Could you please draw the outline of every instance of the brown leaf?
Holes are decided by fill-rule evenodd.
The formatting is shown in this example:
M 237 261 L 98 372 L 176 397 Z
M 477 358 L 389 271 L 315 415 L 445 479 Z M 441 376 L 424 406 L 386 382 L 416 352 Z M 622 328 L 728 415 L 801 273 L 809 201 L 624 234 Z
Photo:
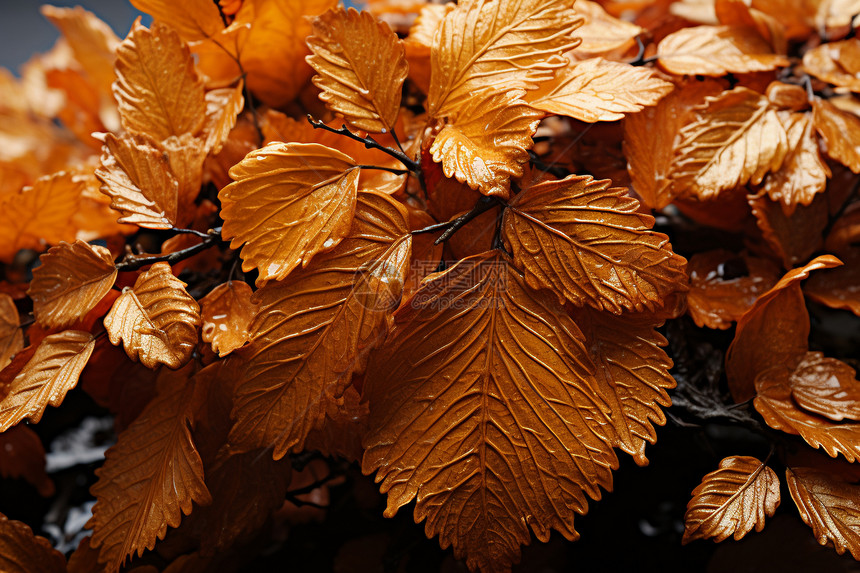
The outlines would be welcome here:
M 325 415 L 321 423 L 308 434 L 304 447 L 309 450 L 316 450 L 326 456 L 333 457 L 340 457 L 350 462 L 360 462 L 363 452 L 362 441 L 366 433 L 369 413 L 369 404 L 361 401 L 361 396 L 354 386 L 348 386 L 341 398 L 337 399 L 330 397 L 327 403 Z
M 702 483 L 694 489 L 685 514 L 685 530 L 682 543 L 687 543 L 694 540 L 713 538 L 715 542 L 720 542 L 731 536 L 736 540 L 740 540 L 754 528 L 758 533 L 764 528 L 766 516 L 772 517 L 780 503 L 779 479 L 775 472 L 753 456 L 733 456 L 722 459 L 719 469 L 704 476 Z
M 146 29 L 137 21 L 129 34 L 117 49 L 116 73 L 118 78 L 114 88 L 123 127 L 132 132 L 145 134 L 157 141 L 161 141 L 173 135 L 180 136 L 186 133 L 194 135 L 204 126 L 206 108 L 203 83 L 197 76 L 191 54 L 178 35 L 172 28 L 159 22 L 154 23 L 151 29 Z
M 607 407 L 600 397 L 583 335 L 554 297 L 529 289 L 509 258 L 498 250 L 465 259 L 427 282 L 395 315 L 395 324 L 385 345 L 373 355 L 364 383 L 371 409 L 363 466 L 364 473 L 378 471 L 376 480 L 388 497 L 387 517 L 417 497 L 415 520 L 426 520 L 427 535 L 439 535 L 442 547 L 453 545 L 455 557 L 466 558 L 469 568 L 506 572 L 519 556 L 520 546 L 530 542 L 529 528 L 544 542 L 555 528 L 571 541 L 577 538 L 572 517 L 587 512 L 587 498 L 599 499 L 600 487 L 611 488 L 611 468 L 617 467 L 605 412 Z
M 150 14 L 155 20 L 172 26 L 181 36 L 187 42 L 209 39 L 222 31 L 225 27 L 218 10 L 217 3 L 210 0 L 185 0 L 181 2 L 175 2 L 168 0 L 131 0 L 132 4 L 140 11 Z
M 5 293 L 0 293 L 0 370 L 6 367 L 9 363 L 14 355 L 18 353 L 24 346 L 24 340 L 22 331 L 20 326 L 19 316 L 14 301 L 11 296 Z
M 690 290 L 687 297 L 688 311 L 698 326 L 725 330 L 731 327 L 732 323 L 738 321 L 760 295 L 774 286 L 780 277 L 779 268 L 769 260 L 755 257 L 745 254 L 740 255 L 721 249 L 694 254 L 689 260 L 687 268 L 690 278 Z
M 583 24 L 575 32 L 576 37 L 581 39 L 581 43 L 575 48 L 573 54 L 578 60 L 600 56 L 610 59 L 615 60 L 635 44 L 635 38 L 643 32 L 642 28 L 630 22 L 618 19 L 608 14 L 601 4 L 587 0 L 577 0 L 575 4 L 576 13 L 584 18 Z
M 803 86 L 776 81 L 772 81 L 768 86 L 766 93 L 768 100 L 776 107 L 782 110 L 792 111 L 796 112 L 808 110 L 810 106 L 807 93 Z
M 555 78 L 542 84 L 537 90 L 526 94 L 526 100 L 530 105 L 542 111 L 571 117 L 585 122 L 612 121 L 623 119 L 626 114 L 637 112 L 648 106 L 652 106 L 674 89 L 673 84 L 657 77 L 652 69 L 645 67 L 636 67 L 603 59 L 598 57 L 571 63 L 556 72 Z
M 827 146 L 827 154 L 849 168 L 855 174 L 860 173 L 860 118 L 853 114 L 839 109 L 828 101 L 817 98 L 813 101 L 813 120 L 816 128 Z
M 261 306 L 251 326 L 252 343 L 235 353 L 242 362 L 242 373 L 236 390 L 233 413 L 235 422 L 228 440 L 234 452 L 273 447 L 275 459 L 281 459 L 289 450 L 301 451 L 308 433 L 320 422 L 325 413 L 329 395 L 340 396 L 350 382 L 353 372 L 363 370 L 367 354 L 384 336 L 387 328 L 386 317 L 398 304 L 410 259 L 411 241 L 405 211 L 398 203 L 382 194 L 361 192 L 350 234 L 333 250 L 318 257 L 311 266 L 298 272 L 287 281 L 267 284 L 254 295 Z
M 66 573 L 66 561 L 62 553 L 52 548 L 50 542 L 43 537 L 35 536 L 29 526 L 22 522 L 10 520 L 4 515 L 0 514 L 0 569 L 6 573 Z
M 786 469 L 786 479 L 790 494 L 796 505 L 804 522 L 812 528 L 817 541 L 822 545 L 832 545 L 838 554 L 844 554 L 847 549 L 855 559 L 860 560 L 860 486 L 845 481 L 838 476 L 811 468 L 799 467 Z
M 579 306 L 586 304 L 618 315 L 625 309 L 640 311 L 658 309 L 666 296 L 686 286 L 685 260 L 672 252 L 667 236 L 650 230 L 654 222 L 653 217 L 638 212 L 639 202 L 626 195 L 626 188 L 609 188 L 610 181 L 594 181 L 590 176 L 570 176 L 563 180 L 542 183 L 524 190 L 511 201 L 502 221 L 502 238 L 512 251 L 514 262 L 523 270 L 529 287 L 553 289 L 560 301 L 566 299 Z
M 34 270 L 33 277 L 27 293 L 33 301 L 33 312 L 37 323 L 48 328 L 67 327 L 87 314 L 104 297 L 114 284 L 117 274 L 112 255 L 108 249 L 97 245 L 90 245 L 81 240 L 71 244 L 63 242 L 40 257 L 41 265 Z
M 249 327 L 257 309 L 251 300 L 252 290 L 248 284 L 240 281 L 229 281 L 216 287 L 200 301 L 202 320 L 202 338 L 204 342 L 211 343 L 214 351 L 222 357 L 242 346 L 250 339 Z
M 806 52 L 803 57 L 803 67 L 806 72 L 824 81 L 839 87 L 845 87 L 854 92 L 860 92 L 860 78 L 858 74 L 860 70 L 860 38 L 851 38 L 846 40 L 824 43 Z
M 849 310 L 860 317 L 860 275 L 860 249 L 854 244 L 860 241 L 860 209 L 850 207 L 839 217 L 828 235 L 824 248 L 829 252 L 836 253 L 845 264 L 841 267 L 825 270 L 812 276 L 804 286 L 804 293 L 812 299 L 833 308 Z
M 93 336 L 87 332 L 69 330 L 58 334 L 49 335 L 42 340 L 32 357 L 12 381 L 6 390 L 5 396 L 0 404 L 0 431 L 4 431 L 28 417 L 33 423 L 38 423 L 48 405 L 56 407 L 60 405 L 68 391 L 76 386 L 81 372 L 86 365 L 93 350 L 95 342 Z
M 244 82 L 240 81 L 234 88 L 221 88 L 207 91 L 205 95 L 206 109 L 204 124 L 202 130 L 205 135 L 204 149 L 213 154 L 217 154 L 221 151 L 223 144 L 236 124 L 237 117 L 244 107 Z
M 281 280 L 300 264 L 303 268 L 319 253 L 334 248 L 349 232 L 355 206 L 359 171 L 352 159 L 337 150 L 316 144 L 294 144 L 274 143 L 253 152 L 229 171 L 235 181 L 221 190 L 219 197 L 222 203 L 223 237 L 231 240 L 231 248 L 236 249 L 242 245 L 243 270 L 247 272 L 255 268 L 259 270 L 259 284 L 272 279 Z
M 402 87 L 408 71 L 402 42 L 386 23 L 376 20 L 372 14 L 340 7 L 329 11 L 315 19 L 313 33 L 306 42 L 314 55 L 308 56 L 308 62 L 318 74 L 313 82 L 322 91 L 320 97 L 330 109 L 340 115 L 354 128 L 374 133 L 389 133 L 393 130 L 400 106 Z
M 856 379 L 856 371 L 847 364 L 839 360 L 826 357 L 821 352 L 807 352 L 803 359 L 791 374 L 789 383 L 793 400 L 803 409 L 826 417 L 837 422 L 845 419 L 860 420 L 860 383 Z
M 665 37 L 658 45 L 658 63 L 665 70 L 676 75 L 691 74 L 714 76 L 721 76 L 731 73 L 743 73 L 773 70 L 790 64 L 786 57 L 774 54 L 771 47 L 753 28 L 733 26 L 697 26 L 679 30 Z
M 693 120 L 682 128 L 674 157 L 674 165 L 671 175 L 676 193 L 694 195 L 703 200 L 718 196 L 721 192 L 733 189 L 748 182 L 759 184 L 767 173 L 779 169 L 788 151 L 788 144 L 785 129 L 766 98 L 744 87 L 740 87 L 706 99 L 705 105 L 696 112 Z
M 46 462 L 45 452 L 39 437 L 32 429 L 22 424 L 8 429 L 0 434 L 0 476 L 7 478 L 23 478 L 34 486 L 41 497 L 49 497 L 54 495 L 56 487 L 45 471 Z
M 520 89 L 534 89 L 541 82 L 552 78 L 555 70 L 565 65 L 566 61 L 561 54 L 580 43 L 571 34 L 581 23 L 573 11 L 569 0 L 520 0 L 516 2 L 496 2 L 489 0 L 468 0 L 458 4 L 457 8 L 445 16 L 435 35 L 431 55 L 432 76 L 428 100 L 428 112 L 431 117 L 442 118 L 457 112 L 473 98 L 473 93 L 486 89 L 494 96 Z
M 823 242 L 823 235 L 828 223 L 828 193 L 815 194 L 810 206 L 797 206 L 791 216 L 786 216 L 783 207 L 766 196 L 748 196 L 747 199 L 758 226 L 766 243 L 782 262 L 785 268 L 791 268 L 808 260 L 812 254 L 820 249 Z
M 197 342 L 197 328 L 201 322 L 198 303 L 185 290 L 185 284 L 173 275 L 169 264 L 160 261 L 138 277 L 133 288 L 126 287 L 104 319 L 104 325 L 112 344 L 117 345 L 122 341 L 129 358 L 139 361 L 148 368 L 155 368 L 157 364 L 162 363 L 173 369 L 179 368 L 190 360 Z
M 176 373 L 163 368 L 157 381 L 158 395 L 131 426 L 119 435 L 117 443 L 106 452 L 105 466 L 95 471 L 99 479 L 90 491 L 98 499 L 93 509 L 93 516 L 87 526 L 93 530 L 92 546 L 100 549 L 99 561 L 105 564 L 110 572 L 117 572 L 128 557 L 153 548 L 157 540 L 163 539 L 168 527 L 177 527 L 183 515 L 190 514 L 193 502 L 204 506 L 212 501 L 203 479 L 203 464 L 192 440 L 189 427 L 190 405 L 194 384 L 188 380 L 194 367 L 190 365 Z

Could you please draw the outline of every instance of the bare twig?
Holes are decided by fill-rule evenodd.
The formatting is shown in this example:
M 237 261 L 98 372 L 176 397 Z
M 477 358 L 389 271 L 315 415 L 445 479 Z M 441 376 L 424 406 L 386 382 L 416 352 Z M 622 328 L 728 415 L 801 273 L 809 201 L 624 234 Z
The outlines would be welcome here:
M 344 136 L 359 142 L 363 143 L 366 148 L 379 150 L 387 154 L 401 162 L 411 172 L 417 175 L 420 173 L 420 165 L 401 151 L 387 147 L 376 141 L 373 137 L 369 135 L 361 137 L 353 133 L 344 125 L 338 129 L 333 128 L 320 121 L 316 121 L 311 115 L 307 115 L 308 122 L 316 129 L 320 129 Z
M 201 243 L 192 246 L 169 254 L 148 256 L 128 255 L 116 265 L 117 270 L 124 272 L 137 270 L 145 266 L 160 262 L 166 262 L 172 265 L 207 249 L 221 241 L 221 227 L 218 227 L 206 233 Z

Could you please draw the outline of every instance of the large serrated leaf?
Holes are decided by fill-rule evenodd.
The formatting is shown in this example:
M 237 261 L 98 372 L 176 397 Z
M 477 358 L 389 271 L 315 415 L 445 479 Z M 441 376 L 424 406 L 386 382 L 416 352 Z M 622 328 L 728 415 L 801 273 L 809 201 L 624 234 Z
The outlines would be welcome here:
M 29 526 L 22 522 L 10 520 L 4 515 L 0 514 L 0 569 L 6 573 L 66 573 L 66 561 L 62 553 L 52 548 L 50 542 L 45 538 L 34 535 Z
M 838 554 L 843 554 L 847 549 L 856 560 L 860 560 L 860 486 L 848 482 L 835 475 L 811 468 L 799 467 L 786 469 L 786 479 L 790 494 L 796 505 L 804 522 L 811 527 L 818 543 L 822 545 L 832 544 Z

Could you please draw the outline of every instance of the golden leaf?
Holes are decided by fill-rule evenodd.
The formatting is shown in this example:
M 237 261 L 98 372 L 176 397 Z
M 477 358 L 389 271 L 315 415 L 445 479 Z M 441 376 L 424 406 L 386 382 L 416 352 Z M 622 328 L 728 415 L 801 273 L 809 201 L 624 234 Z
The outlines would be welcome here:
M 41 251 L 49 244 L 56 244 L 62 241 L 71 241 L 75 239 L 75 230 L 72 220 L 84 184 L 82 180 L 67 172 L 62 172 L 40 178 L 30 187 L 26 187 L 17 192 L 0 195 L 0 261 L 9 263 L 20 249 L 28 248 Z
M 240 81 L 235 87 L 215 89 L 206 92 L 205 99 L 206 105 L 205 122 L 203 128 L 205 139 L 204 149 L 213 154 L 218 154 L 236 123 L 237 115 L 242 111 L 245 102 L 243 93 L 244 89 L 244 82 Z
M 527 151 L 532 145 L 532 138 L 542 114 L 520 99 L 525 93 L 520 90 L 511 90 L 497 95 L 488 90 L 474 95 L 459 108 L 452 111 L 448 122 L 436 136 L 429 150 L 434 161 L 441 164 L 446 177 L 453 178 L 486 195 L 495 195 L 505 199 L 509 194 L 509 178 L 522 175 L 522 166 L 528 159 Z
M 118 79 L 113 87 L 123 126 L 131 132 L 148 135 L 156 141 L 161 141 L 173 135 L 180 136 L 185 133 L 196 134 L 204 125 L 206 108 L 203 84 L 196 74 L 193 57 L 176 32 L 166 25 L 156 22 L 151 29 L 146 29 L 137 21 L 129 34 L 117 49 L 116 71 Z
M 816 194 L 824 191 L 831 172 L 821 156 L 810 115 L 803 113 L 791 113 L 781 112 L 779 116 L 786 131 L 788 148 L 783 164 L 779 169 L 768 175 L 761 188 L 772 200 L 780 203 L 786 216 L 790 216 L 798 205 L 810 205 Z
M 175 370 L 189 361 L 197 343 L 197 328 L 200 324 L 199 305 L 185 290 L 186 285 L 172 274 L 170 264 L 160 262 L 152 265 L 150 269 L 139 276 L 133 288 L 126 287 L 104 319 L 104 325 L 112 344 L 118 346 L 121 340 L 129 357 L 133 360 L 139 360 L 146 367 L 152 369 L 160 362 Z
M 596 379 L 600 394 L 610 407 L 609 417 L 612 429 L 616 435 L 616 446 L 632 456 L 638 465 L 643 466 L 649 464 L 645 454 L 646 442 L 653 444 L 657 440 L 653 424 L 664 425 L 667 420 L 661 408 L 672 404 L 666 390 L 676 387 L 675 379 L 668 373 L 673 364 L 661 347 L 666 345 L 666 340 L 655 329 L 663 324 L 663 319 L 647 313 L 616 316 L 584 307 L 572 313 L 573 319 L 584 334 L 589 355 L 596 368 Z
M 37 323 L 47 328 L 66 327 L 85 316 L 104 296 L 113 286 L 117 273 L 110 250 L 96 245 L 92 246 L 81 240 L 71 244 L 63 242 L 58 246 L 52 248 L 40 258 L 42 264 L 33 271 L 33 278 L 27 293 L 33 301 L 33 312 Z
M 665 37 L 658 45 L 658 63 L 665 70 L 676 75 L 691 74 L 713 76 L 721 76 L 730 73 L 742 73 L 774 70 L 779 67 L 788 66 L 790 62 L 786 57 L 774 54 L 770 46 L 753 28 L 732 26 L 697 26 L 679 30 Z
M 519 558 L 520 546 L 530 542 L 529 528 L 543 542 L 555 528 L 570 541 L 578 538 L 572 519 L 588 510 L 587 498 L 600 499 L 600 487 L 611 488 L 611 468 L 618 467 L 603 403 L 593 378 L 594 372 L 582 333 L 553 296 L 530 290 L 510 260 L 498 250 L 467 258 L 429 280 L 398 310 L 387 343 L 373 355 L 364 382 L 371 409 L 362 468 L 365 473 L 377 472 L 376 480 L 388 497 L 387 517 L 417 497 L 415 521 L 427 520 L 425 530 L 428 536 L 439 535 L 443 549 L 453 544 L 455 558 L 466 558 L 469 568 L 505 572 Z
M 520 89 L 534 89 L 541 82 L 552 78 L 555 70 L 567 64 L 562 53 L 575 47 L 580 42 L 570 34 L 583 22 L 573 13 L 571 0 L 518 0 L 507 2 L 488 0 L 467 0 L 462 2 L 444 18 L 435 35 L 431 56 L 432 77 L 428 98 L 428 112 L 431 117 L 442 118 L 457 112 L 473 98 L 474 92 L 488 90 L 493 96 Z
M 169 229 L 179 223 L 179 183 L 171 171 L 169 158 L 157 148 L 155 142 L 146 135 L 123 134 L 119 137 L 107 133 L 101 159 L 101 165 L 94 173 L 103 184 L 101 190 L 111 198 L 111 207 L 123 214 L 118 222 L 129 223 L 152 229 Z
M 355 207 L 359 170 L 353 160 L 337 150 L 316 144 L 295 144 L 273 143 L 248 154 L 244 160 L 230 169 L 230 175 L 235 181 L 222 189 L 219 194 L 222 205 L 221 216 L 224 220 L 222 236 L 231 240 L 231 248 L 236 249 L 242 246 L 243 270 L 259 269 L 259 284 L 272 279 L 281 280 L 299 265 L 306 266 L 316 254 L 333 248 L 348 234 Z
M 9 385 L 8 392 L 0 404 L 0 432 L 5 431 L 27 417 L 34 423 L 38 423 L 48 405 L 59 406 L 68 391 L 76 386 L 81 372 L 86 365 L 95 345 L 94 339 L 90 333 L 72 330 L 47 336 L 43 339 L 32 357 Z
M 0 513 L 0 570 L 9 573 L 66 573 L 66 561 L 63 554 L 53 548 L 48 540 L 40 536 L 35 536 L 29 526 L 22 522 L 10 520 L 4 515 Z
M 261 306 L 251 326 L 252 343 L 234 354 L 241 360 L 242 374 L 236 389 L 233 416 L 235 420 L 229 439 L 232 451 L 246 451 L 260 447 L 273 447 L 276 460 L 291 450 L 300 451 L 308 434 L 325 416 L 329 395 L 340 396 L 351 381 L 353 372 L 363 370 L 367 354 L 385 336 L 387 315 L 398 305 L 410 258 L 411 238 L 404 209 L 397 202 L 382 194 L 361 192 L 350 234 L 335 249 L 315 258 L 314 264 L 290 277 L 287 281 L 267 284 L 254 295 Z
M 663 97 L 674 89 L 673 84 L 657 77 L 652 69 L 605 60 L 599 57 L 571 63 L 557 72 L 554 79 L 543 83 L 539 89 L 526 95 L 526 101 L 533 107 L 545 112 L 568 116 L 585 122 L 612 121 L 623 119 L 625 114 L 637 112 L 648 106 L 654 105 Z
M 24 348 L 24 343 L 23 334 L 20 326 L 19 316 L 14 301 L 11 296 L 5 293 L 0 293 L 0 370 L 6 367 L 9 363 L 14 355 Z
M 576 47 L 573 53 L 578 60 L 602 56 L 608 59 L 615 59 L 634 45 L 636 37 L 644 31 L 641 27 L 629 22 L 614 17 L 608 14 L 599 3 L 588 0 L 577 0 L 575 4 L 576 13 L 584 19 L 583 25 L 576 30 L 576 37 L 581 39 L 581 43 Z
M 0 433 L 0 475 L 4 478 L 22 478 L 34 486 L 41 497 L 52 497 L 56 491 L 55 485 L 45 471 L 46 465 L 45 451 L 40 438 L 32 429 L 22 423 Z
M 322 92 L 319 96 L 331 110 L 343 116 L 349 124 L 360 130 L 376 133 L 392 133 L 399 110 L 403 83 L 408 73 L 403 44 L 386 23 L 377 20 L 368 12 L 359 12 L 352 8 L 347 10 L 342 7 L 328 11 L 314 20 L 313 34 L 306 40 L 313 54 L 306 59 L 317 73 L 313 81 Z
M 807 352 L 790 376 L 791 396 L 799 407 L 838 422 L 844 419 L 860 420 L 860 383 L 856 378 L 856 371 L 843 361 L 826 357 L 821 352 Z
M 828 101 L 817 98 L 813 102 L 813 120 L 816 128 L 826 144 L 826 150 L 827 154 L 849 168 L 855 174 L 860 173 L 860 118 L 853 114 L 839 109 Z
M 432 72 L 430 59 L 433 40 L 436 31 L 447 14 L 456 8 L 454 3 L 430 4 L 422 6 L 408 34 L 403 43 L 408 64 L 408 73 L 410 78 L 425 94 L 429 92 Z
M 860 560 L 860 486 L 848 482 L 836 475 L 811 468 L 800 467 L 786 469 L 786 479 L 790 494 L 796 505 L 804 522 L 811 527 L 818 543 L 822 545 L 832 545 L 838 554 L 844 554 L 847 549 L 854 558 Z
M 250 338 L 249 328 L 257 309 L 251 300 L 252 290 L 248 284 L 240 281 L 230 281 L 216 287 L 200 301 L 202 320 L 202 338 L 204 342 L 211 343 L 213 350 L 222 357 L 245 344 Z
M 786 216 L 783 207 L 766 196 L 748 196 L 747 199 L 763 239 L 782 262 L 785 268 L 791 268 L 808 260 L 812 254 L 821 248 L 823 241 L 823 233 L 828 223 L 828 193 L 820 193 L 815 195 L 809 206 L 796 206 L 791 216 Z
M 768 172 L 779 169 L 788 151 L 788 144 L 785 129 L 766 98 L 744 87 L 739 87 L 707 99 L 705 106 L 695 113 L 694 119 L 680 131 L 680 141 L 676 146 L 672 176 L 676 192 L 694 195 L 703 200 L 718 196 L 721 192 L 733 189 L 748 182 L 759 184 Z
M 188 42 L 202 40 L 215 36 L 225 28 L 216 3 L 211 0 L 184 0 L 180 3 L 169 0 L 130 0 L 136 9 L 151 15 L 155 20 L 172 26 L 184 40 Z
M 177 527 L 183 515 L 190 514 L 193 502 L 203 506 L 211 502 L 211 496 L 203 480 L 203 464 L 191 438 L 189 410 L 194 384 L 189 379 L 194 365 L 175 372 L 163 368 L 157 380 L 158 394 L 134 422 L 118 436 L 117 443 L 106 452 L 105 466 L 95 471 L 99 479 L 90 491 L 98 499 L 93 509 L 93 515 L 86 527 L 93 529 L 92 546 L 100 549 L 99 561 L 105 564 L 109 572 L 118 572 L 128 556 L 153 548 L 157 540 L 164 538 L 168 527 Z
M 170 172 L 177 181 L 177 225 L 185 226 L 190 223 L 196 210 L 195 201 L 199 193 L 202 182 L 203 163 L 207 154 L 207 149 L 204 141 L 187 133 L 180 136 L 171 136 L 160 143 L 169 162 Z
M 758 533 L 765 527 L 765 517 L 772 517 L 780 503 L 779 479 L 774 471 L 756 458 L 747 456 L 732 456 L 723 459 L 719 465 L 719 469 L 704 476 L 702 483 L 694 489 L 685 514 L 685 530 L 682 542 L 686 544 L 692 540 L 713 538 L 715 542 L 720 542 L 731 536 L 736 540 L 740 540 L 754 528 Z
M 527 284 L 534 289 L 545 288 L 553 290 L 560 301 L 566 299 L 579 306 L 586 304 L 618 315 L 625 309 L 640 311 L 661 308 L 664 297 L 673 292 L 684 289 L 686 284 L 685 260 L 672 252 L 667 236 L 650 230 L 654 222 L 653 217 L 638 212 L 639 202 L 628 196 L 624 188 L 609 188 L 610 180 L 595 181 L 589 176 L 570 176 L 563 180 L 544 182 L 524 190 L 511 201 L 502 221 L 502 237 L 512 253 L 514 262 L 523 270 Z
M 824 81 L 839 87 L 845 87 L 854 92 L 860 92 L 860 42 L 859 38 L 852 38 L 846 40 L 824 43 L 806 52 L 803 57 L 803 67 L 806 72 Z

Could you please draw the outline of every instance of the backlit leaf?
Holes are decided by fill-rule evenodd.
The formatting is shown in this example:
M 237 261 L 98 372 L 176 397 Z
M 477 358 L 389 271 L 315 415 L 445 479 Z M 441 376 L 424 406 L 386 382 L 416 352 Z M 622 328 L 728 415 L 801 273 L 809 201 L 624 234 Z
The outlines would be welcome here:
M 175 370 L 189 361 L 197 343 L 197 328 L 201 322 L 198 303 L 185 290 L 185 284 L 173 275 L 169 264 L 161 262 L 153 264 L 150 269 L 139 276 L 133 288 L 126 287 L 105 318 L 104 325 L 112 344 L 117 345 L 123 342 L 127 354 L 133 360 L 139 360 L 147 368 L 155 368 L 157 364 L 162 363 Z
M 816 98 L 813 102 L 813 120 L 816 128 L 826 144 L 826 150 L 827 154 L 849 168 L 854 173 L 860 173 L 860 118 L 853 114 L 839 109 L 828 101 Z
M 601 4 L 587 0 L 577 0 L 574 6 L 577 14 L 583 17 L 584 21 L 581 27 L 576 30 L 575 36 L 581 39 L 581 43 L 575 48 L 574 54 L 577 59 L 585 59 L 590 57 L 601 56 L 613 59 L 634 45 L 634 39 L 643 32 L 642 28 L 630 22 L 618 19 L 608 14 Z
M 24 342 L 22 330 L 19 326 L 19 316 L 14 301 L 11 296 L 5 293 L 0 293 L 0 371 L 11 361 L 12 357 L 24 347 Z
M 658 64 L 667 71 L 676 75 L 690 74 L 720 76 L 730 73 L 742 73 L 774 70 L 779 67 L 788 65 L 789 61 L 786 57 L 774 54 L 769 44 L 753 29 L 745 27 L 727 26 L 697 26 L 679 30 L 665 37 L 658 45 Z
M 610 181 L 594 181 L 590 176 L 570 176 L 563 180 L 544 182 L 524 190 L 513 199 L 505 213 L 502 225 L 503 240 L 510 246 L 514 261 L 524 272 L 526 281 L 531 287 L 553 289 L 560 300 L 566 299 L 577 305 L 587 304 L 619 315 L 625 309 L 641 311 L 658 309 L 668 294 L 685 287 L 684 259 L 672 252 L 667 236 L 650 230 L 654 221 L 652 217 L 638 212 L 639 203 L 626 194 L 626 188 L 609 188 Z
M 169 0 L 129 0 L 139 10 L 150 14 L 155 20 L 172 26 L 182 37 L 186 41 L 194 41 L 206 39 L 216 35 L 225 27 L 218 10 L 217 3 L 210 0 L 184 0 L 180 3 Z
M 129 428 L 120 434 L 116 444 L 107 451 L 105 465 L 95 472 L 99 479 L 90 491 L 98 499 L 93 509 L 93 515 L 86 527 L 93 529 L 92 546 L 100 549 L 99 561 L 105 564 L 109 573 L 118 571 L 128 556 L 153 548 L 157 539 L 163 539 L 168 527 L 177 527 L 183 515 L 190 514 L 193 502 L 204 506 L 212 500 L 203 478 L 203 464 L 192 440 L 189 425 L 189 407 L 194 386 L 188 379 L 194 366 L 176 372 L 162 369 L 157 382 L 158 394 Z
M 682 543 L 687 543 L 696 539 L 713 539 L 716 543 L 731 537 L 738 541 L 754 528 L 758 532 L 764 528 L 766 517 L 772 517 L 780 503 L 779 479 L 775 472 L 753 456 L 733 456 L 722 459 L 719 469 L 704 476 L 702 483 L 694 489 L 685 514 L 685 530 Z
M 47 336 L 41 341 L 35 353 L 9 385 L 7 393 L 0 404 L 0 431 L 5 431 L 27 417 L 34 423 L 38 423 L 48 405 L 59 406 L 68 391 L 75 387 L 82 371 L 91 355 L 95 344 L 94 339 L 90 333 L 72 330 Z
M 260 283 L 273 279 L 281 280 L 299 265 L 306 266 L 315 254 L 334 248 L 348 233 L 355 207 L 359 170 L 351 158 L 336 150 L 317 144 L 294 144 L 274 143 L 253 152 L 229 171 L 235 181 L 221 190 L 219 197 L 222 203 L 223 237 L 231 240 L 231 249 L 242 247 L 243 271 L 258 268 Z
M 308 57 L 308 62 L 317 72 L 313 82 L 322 92 L 319 96 L 331 109 L 344 117 L 348 123 L 360 130 L 377 133 L 392 132 L 399 111 L 402 87 L 408 71 L 402 43 L 388 25 L 375 19 L 371 13 L 339 8 L 328 11 L 314 20 L 314 31 L 307 41 L 313 55 Z
M 843 361 L 826 357 L 821 352 L 807 352 L 803 359 L 792 372 L 790 382 L 792 397 L 798 406 L 808 411 L 816 413 L 835 421 L 842 421 L 843 419 L 860 420 L 860 383 L 856 378 L 856 371 Z
M 385 345 L 374 355 L 365 378 L 365 390 L 372 408 L 362 468 L 367 474 L 378 470 L 376 479 L 388 497 L 387 517 L 417 497 L 415 520 L 426 520 L 427 535 L 439 535 L 443 549 L 453 544 L 455 557 L 465 557 L 470 568 L 506 572 L 519 556 L 520 546 L 530 542 L 529 528 L 544 542 L 555 528 L 571 541 L 579 537 L 573 527 L 573 515 L 587 512 L 587 498 L 599 499 L 602 488 L 611 488 L 611 468 L 618 467 L 607 426 L 606 405 L 599 396 L 583 334 L 553 296 L 531 290 L 505 254 L 494 250 L 465 260 L 427 281 L 395 315 L 395 324 Z
M 97 245 L 89 245 L 81 240 L 71 244 L 64 243 L 52 248 L 40 258 L 42 264 L 34 270 L 28 294 L 33 301 L 33 310 L 36 321 L 41 325 L 49 328 L 66 327 L 83 317 L 96 305 L 113 286 L 117 273 L 110 250 Z
M 382 194 L 363 192 L 360 196 L 350 234 L 335 249 L 318 257 L 311 266 L 295 273 L 287 281 L 267 284 L 254 295 L 261 306 L 251 327 L 252 343 L 234 354 L 241 360 L 241 376 L 236 389 L 233 417 L 235 421 L 228 440 L 233 451 L 273 447 L 275 460 L 292 450 L 300 451 L 308 434 L 325 416 L 329 395 L 340 396 L 350 382 L 353 372 L 363 370 L 367 354 L 385 336 L 387 315 L 398 305 L 410 259 L 411 238 L 405 212 L 395 201 Z
M 248 284 L 240 281 L 230 281 L 216 287 L 200 301 L 202 321 L 202 338 L 204 342 L 212 343 L 213 350 L 223 357 L 246 343 L 250 338 L 249 326 L 257 309 L 251 300 L 252 290 Z
M 4 515 L 0 514 L 0 569 L 6 573 L 66 573 L 66 561 L 63 554 L 53 548 L 48 540 L 40 536 L 35 536 L 29 526 L 22 522 L 10 520 Z
M 707 98 L 705 106 L 695 113 L 694 119 L 681 130 L 679 143 L 676 148 L 672 178 L 678 192 L 694 195 L 703 200 L 718 196 L 721 192 L 735 188 L 748 182 L 759 184 L 767 173 L 779 169 L 788 151 L 788 144 L 785 129 L 766 98 L 744 87 L 739 87 L 720 95 Z

